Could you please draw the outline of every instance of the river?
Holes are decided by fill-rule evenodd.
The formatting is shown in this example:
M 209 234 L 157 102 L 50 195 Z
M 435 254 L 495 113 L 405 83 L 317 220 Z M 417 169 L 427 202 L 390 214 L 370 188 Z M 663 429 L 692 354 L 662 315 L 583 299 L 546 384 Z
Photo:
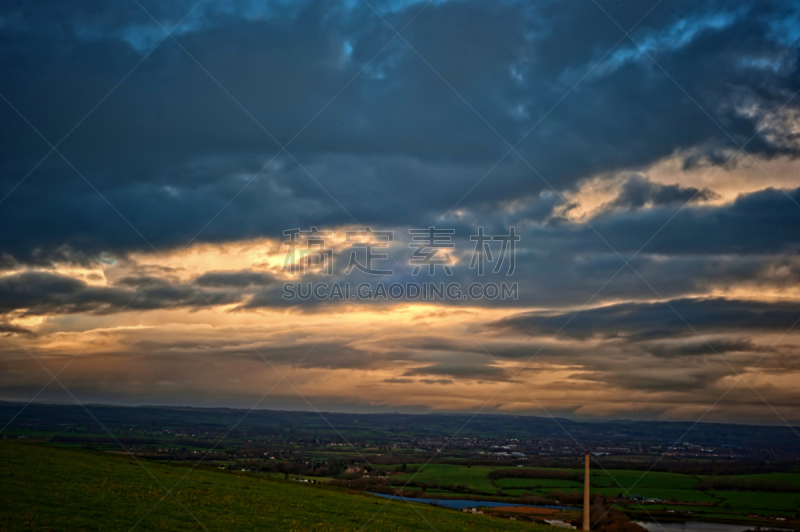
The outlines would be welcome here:
M 539 506 L 491 501 L 478 501 L 458 499 L 441 499 L 421 498 L 401 497 L 392 495 L 377 493 L 370 493 L 386 498 L 435 505 L 458 510 L 465 508 L 484 507 L 513 507 L 522 506 L 526 507 L 547 508 L 566 510 L 574 510 L 575 508 L 556 506 Z M 717 531 L 707 531 L 711 532 Z
M 742 532 L 756 525 L 751 525 L 707 522 L 703 521 L 663 522 L 641 521 L 634 521 L 650 532 Z M 370 493 L 386 498 L 435 505 L 458 510 L 465 508 L 482 507 L 501 507 L 520 506 L 542 508 L 550 508 L 564 510 L 576 510 L 576 508 L 557 506 L 543 506 L 509 503 L 493 501 L 478 501 L 454 499 L 438 499 L 401 497 L 378 493 Z M 791 529 L 783 529 L 789 532 Z
M 736 524 L 724 523 L 716 523 L 700 521 L 668 522 L 636 521 L 636 523 L 645 528 L 650 532 L 742 532 L 750 528 L 755 528 L 755 525 Z

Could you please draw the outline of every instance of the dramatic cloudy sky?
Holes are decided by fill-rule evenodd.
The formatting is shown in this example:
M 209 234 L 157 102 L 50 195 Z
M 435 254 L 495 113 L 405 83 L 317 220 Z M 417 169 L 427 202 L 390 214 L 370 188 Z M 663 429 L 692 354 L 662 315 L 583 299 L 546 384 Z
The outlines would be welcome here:
M 728 420 L 768 423 L 800 422 L 800 256 L 800 9 L 795 1 L 583 0 L 502 1 L 440 0 L 248 1 L 61 0 L 1 3 L 0 12 L 0 400 L 72 401 L 64 386 L 82 402 L 221 405 L 356 411 L 483 411 L 596 417 Z M 517 282 L 517 299 L 377 300 L 284 299 L 284 282 L 371 284 L 401 282 Z M 313 227 L 329 234 L 333 275 L 285 269 L 284 230 Z M 385 279 L 345 270 L 352 250 L 345 233 L 364 228 L 394 232 Z M 514 275 L 479 273 L 470 264 L 478 226 L 491 235 L 507 234 L 512 226 L 519 235 Z M 451 277 L 441 268 L 413 276 L 409 229 L 454 229 Z

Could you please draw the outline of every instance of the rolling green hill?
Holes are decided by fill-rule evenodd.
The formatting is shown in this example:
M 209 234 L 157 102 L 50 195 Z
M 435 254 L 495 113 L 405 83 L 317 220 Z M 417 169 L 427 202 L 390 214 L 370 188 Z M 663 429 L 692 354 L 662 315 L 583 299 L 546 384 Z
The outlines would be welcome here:
M 131 530 L 159 530 L 182 531 L 206 530 L 367 531 L 474 531 L 553 530 L 549 527 L 506 520 L 482 515 L 470 515 L 426 505 L 384 500 L 371 495 L 355 493 L 332 487 L 263 478 L 257 474 L 240 474 L 199 467 L 179 483 L 173 492 L 177 501 L 168 497 L 158 504 L 168 489 L 175 485 L 189 470 L 185 465 L 143 461 L 144 468 L 127 455 L 49 447 L 5 440 L 0 443 L 0 531 Z

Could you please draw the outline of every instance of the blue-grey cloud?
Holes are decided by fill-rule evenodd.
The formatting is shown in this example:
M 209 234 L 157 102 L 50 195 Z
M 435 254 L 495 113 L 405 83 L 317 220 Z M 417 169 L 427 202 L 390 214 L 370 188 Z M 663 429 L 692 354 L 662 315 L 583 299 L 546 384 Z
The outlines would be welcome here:
M 790 2 L 745 3 L 718 1 L 659 4 L 631 34 L 648 54 L 626 39 L 604 56 L 624 34 L 593 3 L 439 2 L 428 5 L 405 31 L 405 39 L 495 128 L 496 134 L 400 39 L 396 39 L 349 83 L 394 34 L 364 3 L 304 2 L 258 8 L 210 0 L 175 31 L 177 40 L 282 144 L 290 141 L 343 87 L 347 86 L 292 143 L 289 149 L 315 179 L 283 153 L 198 238 L 217 241 L 278 234 L 287 227 L 352 223 L 392 225 L 427 222 L 452 207 L 509 149 L 503 139 L 515 144 L 597 61 L 601 62 L 517 148 L 547 181 L 547 185 L 512 153 L 462 201 L 462 207 L 485 213 L 512 199 L 536 197 L 551 185 L 562 192 L 592 174 L 640 168 L 680 150 L 717 165 L 726 151 L 754 136 L 768 114 L 779 109 L 799 87 L 794 4 Z M 182 246 L 281 148 L 169 38 L 58 148 L 155 247 Z M 115 1 L 92 7 L 77 1 L 3 5 L 0 90 L 52 143 L 64 136 L 164 35 L 137 5 Z M 4 237 L 0 250 L 19 261 L 44 263 L 54 258 L 76 260 L 106 251 L 121 253 L 150 246 L 54 153 L 0 207 L 2 224 L 17 229 Z M 50 148 L 5 104 L 0 109 L 4 133 L 0 146 L 3 162 L 0 192 L 8 192 Z M 757 157 L 796 156 L 796 138 L 775 119 L 747 145 Z M 631 28 L 651 6 L 637 2 L 600 3 L 625 28 Z M 423 7 L 420 1 L 379 7 L 387 21 L 398 29 Z M 176 23 L 193 4 L 146 5 L 167 28 Z M 725 132 L 689 99 L 669 77 L 674 78 Z M 665 189 L 648 197 L 658 204 L 673 190 Z M 790 101 L 778 117 L 788 116 L 799 104 Z
M 675 336 L 696 336 L 697 332 L 774 331 L 786 332 L 800 317 L 800 306 L 795 302 L 763 302 L 717 298 L 713 299 L 682 299 L 652 303 L 626 303 L 585 310 L 578 312 L 542 313 L 526 313 L 494 322 L 491 327 L 510 330 L 530 335 L 552 335 L 559 331 L 559 335 L 585 339 L 593 337 L 606 338 L 651 339 Z
M 675 204 L 682 205 L 692 202 L 699 202 L 717 198 L 717 194 L 707 188 L 699 189 L 692 187 L 682 187 L 678 185 L 664 185 L 655 183 L 640 175 L 633 175 L 626 180 L 618 196 L 612 201 L 607 204 L 607 208 L 639 208 L 649 205 L 664 205 Z

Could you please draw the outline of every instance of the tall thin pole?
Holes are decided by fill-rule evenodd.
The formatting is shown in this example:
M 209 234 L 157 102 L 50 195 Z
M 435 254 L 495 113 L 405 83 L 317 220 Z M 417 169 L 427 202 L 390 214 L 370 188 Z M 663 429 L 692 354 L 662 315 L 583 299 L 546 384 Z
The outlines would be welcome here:
M 582 529 L 585 531 L 590 531 L 590 455 L 588 451 L 585 452 L 585 468 L 584 491 L 583 525 Z

